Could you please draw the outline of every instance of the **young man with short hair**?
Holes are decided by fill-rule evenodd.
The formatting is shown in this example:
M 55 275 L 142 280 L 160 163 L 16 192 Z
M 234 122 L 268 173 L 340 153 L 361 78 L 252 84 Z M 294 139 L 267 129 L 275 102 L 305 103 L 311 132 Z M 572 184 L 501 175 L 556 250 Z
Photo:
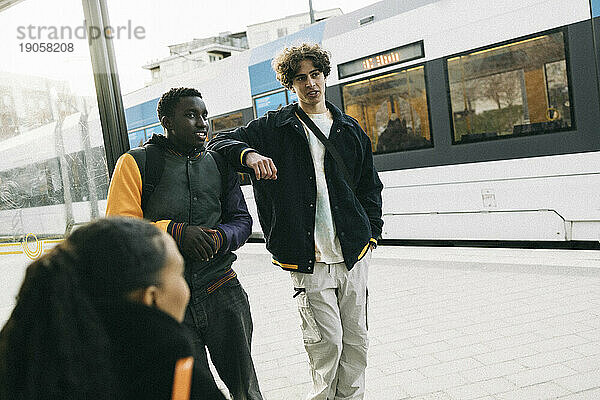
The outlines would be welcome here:
M 167 135 L 155 135 L 141 148 L 133 149 L 119 158 L 110 185 L 107 204 L 107 215 L 122 215 L 148 219 L 173 236 L 183 254 L 186 265 L 185 277 L 192 291 L 184 322 L 192 330 L 196 347 L 195 364 L 208 370 L 206 347 L 210 352 L 211 359 L 234 399 L 262 400 L 251 356 L 251 344 L 253 325 L 247 296 L 231 267 L 236 257 L 232 252 L 243 245 L 251 233 L 252 221 L 239 186 L 237 175 L 218 154 L 204 150 L 208 131 L 207 109 L 199 91 L 189 88 L 176 88 L 163 94 L 158 104 L 158 117 Z M 197 393 L 198 398 L 208 398 L 206 393 Z
M 223 155 L 236 168 L 250 167 L 254 172 L 253 183 L 259 218 L 265 236 L 267 248 L 273 255 L 273 263 L 291 272 L 293 295 L 297 300 L 302 322 L 302 333 L 312 372 L 313 388 L 310 400 L 360 399 L 364 397 L 365 371 L 367 360 L 367 286 L 368 262 L 382 232 L 381 205 L 382 184 L 373 163 L 371 142 L 356 120 L 325 100 L 325 82 L 330 70 L 329 54 L 318 45 L 303 44 L 296 47 L 286 48 L 272 63 L 281 84 L 296 93 L 299 102 L 271 112 L 230 133 L 222 133 L 209 143 L 209 147 Z M 325 137 L 324 142 L 314 134 L 315 124 Z M 335 159 L 331 151 L 338 153 Z

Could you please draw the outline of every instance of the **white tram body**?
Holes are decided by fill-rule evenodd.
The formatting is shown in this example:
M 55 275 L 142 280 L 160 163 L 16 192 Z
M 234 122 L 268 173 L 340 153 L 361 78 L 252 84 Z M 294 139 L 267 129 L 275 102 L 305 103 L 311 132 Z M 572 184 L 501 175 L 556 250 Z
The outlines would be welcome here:
M 328 19 L 277 40 L 127 94 L 123 97 L 131 145 L 136 145 L 161 129 L 156 116 L 156 101 L 171 87 L 195 87 L 203 93 L 214 133 L 245 124 L 270 109 L 294 100 L 294 95 L 277 84 L 269 62 L 284 46 L 306 41 L 318 42 L 331 53 L 332 69 L 327 81 L 327 99 L 358 120 L 373 141 L 374 159 L 384 185 L 383 198 L 384 239 L 399 241 L 486 241 L 501 244 L 508 241 L 597 243 L 600 238 L 600 115 L 597 31 L 599 7 L 598 0 L 514 0 L 492 1 L 444 0 L 384 0 L 350 13 Z M 36 220 L 41 233 L 60 233 L 65 226 L 60 205 L 34 207 L 0 211 L 1 225 L 15 224 L 16 217 Z M 73 200 L 72 223 L 92 216 L 84 194 Z M 382 145 L 393 120 L 401 133 L 418 141 Z M 77 128 L 63 130 L 66 155 L 83 150 L 76 142 Z M 51 143 L 52 128 L 35 139 L 13 138 L 15 147 Z M 0 155 L 0 170 L 15 168 L 18 164 L 8 144 Z M 250 185 L 242 187 L 255 221 L 254 234 L 261 235 Z M 36 148 L 35 153 L 50 159 L 57 156 Z M 97 207 L 102 213 L 105 199 L 100 195 Z
M 284 46 L 305 40 L 318 41 L 331 52 L 332 70 L 327 80 L 327 98 L 348 112 L 344 88 L 366 80 L 386 79 L 387 75 L 422 67 L 426 78 L 430 147 L 375 154 L 375 160 L 385 187 L 383 194 L 384 239 L 415 241 L 523 241 L 540 242 L 599 241 L 600 237 L 600 160 L 598 81 L 595 57 L 597 53 L 592 26 L 595 22 L 588 0 L 516 0 L 471 2 L 466 0 L 382 1 L 362 9 L 321 22 L 320 36 L 311 28 L 177 77 L 145 88 L 125 96 L 126 109 L 157 97 L 171 87 L 193 86 L 202 92 L 213 120 L 244 109 L 244 123 L 260 114 L 257 99 L 283 90 L 274 86 L 262 94 L 255 91 L 253 66 L 268 61 Z M 463 56 L 497 52 L 501 49 L 534 41 L 547 34 L 564 38 L 563 74 L 567 80 L 562 87 L 571 120 L 550 133 L 547 120 L 535 125 L 532 110 L 521 126 L 547 129 L 528 135 L 509 134 L 496 140 L 458 140 L 453 128 L 460 113 L 453 109 L 448 64 Z M 364 60 L 411 43 L 421 42 L 423 51 L 421 57 L 360 72 L 347 77 L 340 77 L 340 66 L 355 60 Z M 521 89 L 536 92 L 536 72 L 530 63 L 521 75 L 525 77 Z M 519 72 L 524 62 L 514 55 L 515 65 L 503 65 L 507 77 Z M 549 69 L 556 61 L 553 55 L 544 66 L 547 92 L 551 91 Z M 250 188 L 244 187 L 251 210 L 255 210 Z M 522 100 L 537 101 L 535 95 L 527 93 Z M 554 107 L 547 93 L 546 111 Z M 361 27 L 359 20 L 373 20 Z M 255 223 L 255 234 L 261 230 Z M 491 136 L 503 136 L 493 131 Z

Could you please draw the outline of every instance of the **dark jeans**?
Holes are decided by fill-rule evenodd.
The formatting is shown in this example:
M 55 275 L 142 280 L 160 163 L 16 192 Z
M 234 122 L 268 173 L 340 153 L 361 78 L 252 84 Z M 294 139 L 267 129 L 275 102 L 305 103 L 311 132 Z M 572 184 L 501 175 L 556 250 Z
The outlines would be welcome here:
M 208 347 L 211 359 L 220 377 L 226 385 L 234 400 L 263 400 L 260 391 L 251 355 L 251 343 L 253 327 L 249 304 L 247 295 L 237 278 L 233 278 L 215 291 L 209 294 L 205 290 L 192 288 L 191 298 L 186 313 L 184 322 L 194 334 L 195 362 L 201 368 L 209 369 L 206 351 Z

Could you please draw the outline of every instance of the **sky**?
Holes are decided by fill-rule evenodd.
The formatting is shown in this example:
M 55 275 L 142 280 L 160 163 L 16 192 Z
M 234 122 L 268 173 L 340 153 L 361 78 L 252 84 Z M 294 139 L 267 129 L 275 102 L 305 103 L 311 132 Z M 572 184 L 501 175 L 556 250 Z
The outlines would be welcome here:
M 228 0 L 212 1 L 176 0 L 169 2 L 154 0 L 107 0 L 110 22 L 113 27 L 123 27 L 118 38 L 113 41 L 117 58 L 117 64 L 123 93 L 128 93 L 141 87 L 150 80 L 150 72 L 141 68 L 147 62 L 169 56 L 167 45 L 189 41 L 195 38 L 210 37 L 226 31 L 237 32 L 246 30 L 246 26 L 309 11 L 309 0 L 296 1 L 274 0 Z M 0 47 L 3 55 L 0 59 L 0 72 L 40 75 L 56 79 L 68 79 L 75 93 L 86 95 L 94 93 L 87 41 L 77 35 L 77 28 L 83 25 L 83 13 L 80 0 L 26 0 L 0 13 Z M 376 2 L 375 0 L 312 0 L 314 10 L 338 8 L 347 13 Z M 73 51 L 61 51 L 50 53 L 27 51 L 27 46 L 40 41 L 46 42 L 72 44 Z M 56 26 L 59 38 L 50 40 L 51 28 Z M 137 39 L 134 34 L 136 27 L 138 32 Z M 39 31 L 40 27 L 48 27 Z

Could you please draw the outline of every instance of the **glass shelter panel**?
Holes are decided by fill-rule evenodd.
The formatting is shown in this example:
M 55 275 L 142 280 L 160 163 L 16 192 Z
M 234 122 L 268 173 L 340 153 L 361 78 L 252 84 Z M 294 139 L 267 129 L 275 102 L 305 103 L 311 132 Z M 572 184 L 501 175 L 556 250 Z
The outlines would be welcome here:
M 395 152 L 423 148 L 432 146 L 424 71 L 424 66 L 418 67 L 371 78 L 348 84 L 343 87 L 343 97 L 345 112 L 356 119 L 371 139 L 374 152 L 379 153 Z
M 85 38 L 77 38 L 73 33 L 79 26 L 82 33 L 84 17 L 81 0 L 62 0 L 61 6 L 40 0 L 30 0 L 0 8 L 0 30 L 6 55 L 0 59 L 0 268 L 4 281 L 11 284 L 0 292 L 0 323 L 7 318 L 26 264 L 41 255 L 75 226 L 104 215 L 108 185 L 108 173 L 88 44 Z M 49 42 L 44 52 L 26 44 Z M 52 33 L 58 38 L 49 38 Z M 24 26 L 32 29 L 18 29 Z
M 495 47 L 448 59 L 447 65 L 455 143 L 461 143 L 493 139 L 501 137 L 546 133 L 571 129 L 572 113 L 563 32 L 555 32 L 508 44 Z

